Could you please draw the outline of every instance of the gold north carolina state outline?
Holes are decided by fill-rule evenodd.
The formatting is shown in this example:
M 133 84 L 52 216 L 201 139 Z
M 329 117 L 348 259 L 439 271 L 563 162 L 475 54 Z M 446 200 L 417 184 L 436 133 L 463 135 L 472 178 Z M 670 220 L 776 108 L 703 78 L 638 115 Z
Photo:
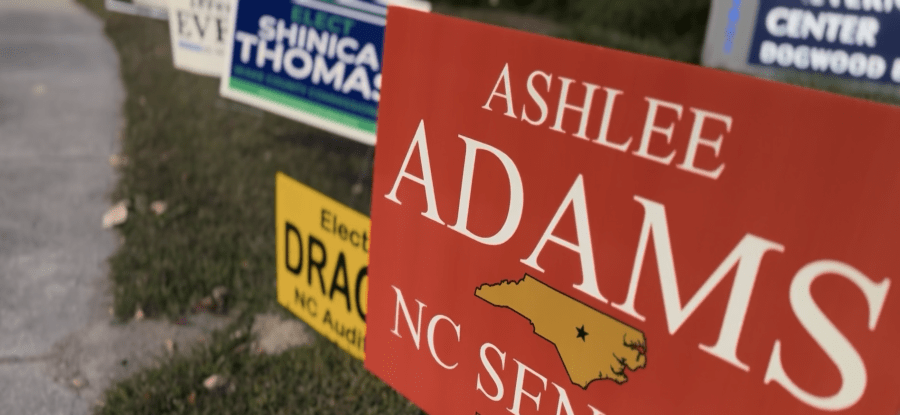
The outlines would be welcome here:
M 475 290 L 474 295 L 495 306 L 508 308 L 530 321 L 537 335 L 554 344 L 572 383 L 580 386 L 584 389 L 595 380 L 612 380 L 619 384 L 627 382 L 626 368 L 632 371 L 646 367 L 646 339 L 642 332 L 550 287 L 526 273 L 523 279 L 516 281 L 505 281 L 495 284 L 483 284 Z

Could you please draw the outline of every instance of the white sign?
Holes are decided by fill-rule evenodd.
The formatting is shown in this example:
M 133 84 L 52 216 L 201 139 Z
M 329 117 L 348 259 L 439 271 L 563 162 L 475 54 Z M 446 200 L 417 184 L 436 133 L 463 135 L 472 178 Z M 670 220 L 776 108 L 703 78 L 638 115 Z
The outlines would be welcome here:
M 147 17 L 162 20 L 168 20 L 167 8 L 165 0 L 135 0 L 131 2 L 116 0 L 104 0 L 105 7 L 108 11 L 132 15 Z
M 900 0 L 712 0 L 701 61 L 704 66 L 728 69 L 776 80 L 801 81 L 823 86 L 834 85 L 845 91 L 896 97 L 896 88 L 900 83 L 900 45 L 897 41 L 900 30 Z
M 221 76 L 224 68 L 227 43 L 231 36 L 232 31 L 231 22 L 229 18 L 231 10 L 234 6 L 235 0 L 168 0 L 168 8 L 170 35 L 173 54 L 173 63 L 176 68 L 198 74 L 217 77 Z

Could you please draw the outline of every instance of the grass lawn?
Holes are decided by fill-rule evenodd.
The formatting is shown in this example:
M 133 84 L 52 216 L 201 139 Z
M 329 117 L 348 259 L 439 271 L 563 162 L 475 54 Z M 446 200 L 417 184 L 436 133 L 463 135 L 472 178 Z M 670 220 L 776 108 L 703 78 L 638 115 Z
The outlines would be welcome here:
M 111 277 L 114 282 L 114 308 L 117 319 L 130 320 L 139 307 L 146 316 L 176 320 L 219 284 L 229 288 L 232 307 L 240 311 L 237 323 L 214 338 L 210 345 L 181 355 L 158 368 L 146 370 L 108 389 L 100 414 L 158 414 L 167 413 L 228 414 L 266 413 L 417 414 L 422 412 L 367 371 L 362 364 L 319 336 L 313 345 L 274 356 L 253 356 L 246 351 L 247 336 L 230 337 L 239 328 L 246 334 L 253 313 L 283 309 L 275 302 L 274 177 L 279 170 L 368 215 L 371 165 L 367 147 L 218 97 L 218 80 L 194 75 L 173 69 L 167 22 L 104 12 L 102 0 L 81 1 L 105 21 L 106 32 L 119 53 L 122 78 L 127 95 L 123 108 L 126 124 L 122 132 L 122 152 L 128 163 L 119 168 L 119 180 L 110 202 L 127 199 L 131 206 L 127 222 L 118 228 L 125 241 L 110 260 Z M 211 392 L 202 387 L 203 380 L 213 373 L 225 375 L 235 386 L 232 391 Z M 169 208 L 159 217 L 149 209 L 150 202 L 164 200 Z M 350 189 L 362 178 L 363 191 L 355 194 Z
M 107 390 L 105 405 L 98 412 L 104 414 L 314 414 L 422 414 L 419 409 L 365 370 L 360 363 L 325 339 L 320 337 L 312 346 L 298 348 L 273 357 L 248 355 L 242 346 L 246 344 L 246 337 L 233 338 L 226 333 L 220 333 L 213 340 L 211 346 L 180 357 L 158 368 L 145 370 Z M 217 390 L 207 391 L 200 384 L 211 373 L 224 374 L 233 388 L 226 385 Z
M 218 97 L 218 79 L 197 76 L 173 69 L 167 22 L 105 12 L 102 0 L 79 0 L 104 20 L 107 34 L 119 52 L 122 78 L 127 95 L 123 109 L 126 123 L 121 136 L 127 163 L 119 168 L 120 178 L 110 201 L 128 200 L 131 206 L 127 222 L 118 228 L 125 241 L 109 262 L 114 283 L 114 308 L 117 319 L 129 320 L 139 308 L 149 317 L 176 319 L 191 311 L 191 307 L 221 284 L 230 290 L 230 304 L 240 314 L 235 325 L 217 334 L 207 346 L 180 355 L 158 368 L 146 370 L 113 386 L 107 393 L 99 414 L 160 414 L 164 413 L 235 414 L 260 413 L 416 414 L 422 412 L 369 373 L 358 362 L 320 336 L 312 346 L 295 349 L 278 356 L 252 356 L 247 351 L 248 335 L 232 336 L 237 329 L 245 334 L 254 313 L 275 310 L 288 314 L 275 300 L 274 175 L 278 170 L 365 214 L 369 214 L 371 183 L 371 154 L 366 146 Z M 605 44 L 692 62 L 699 56 L 699 44 L 681 42 L 675 45 L 603 32 L 579 35 L 548 23 L 547 33 Z M 200 383 L 212 373 L 223 374 L 234 387 L 210 393 Z M 164 200 L 169 208 L 159 216 L 150 211 L 150 202 Z M 510 24 L 494 14 L 479 20 Z M 479 18 L 468 11 L 459 13 L 468 18 Z

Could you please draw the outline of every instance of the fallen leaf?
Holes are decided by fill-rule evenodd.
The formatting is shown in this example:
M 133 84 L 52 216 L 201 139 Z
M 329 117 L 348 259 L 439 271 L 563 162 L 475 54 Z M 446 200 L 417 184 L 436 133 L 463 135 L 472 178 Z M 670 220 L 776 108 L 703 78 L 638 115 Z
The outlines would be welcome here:
M 206 389 L 211 390 L 215 389 L 222 386 L 226 383 L 225 378 L 216 374 L 213 374 L 207 378 L 203 381 L 203 385 Z
M 229 291 L 225 286 L 216 286 L 212 291 L 212 295 L 215 305 L 216 311 L 221 312 L 225 312 L 225 305 L 226 297 Z
M 115 155 L 110 155 L 109 159 L 109 163 L 113 168 L 117 168 L 125 166 L 128 164 L 128 157 L 120 155 L 113 154 Z
M 164 201 L 159 200 L 161 201 L 155 201 L 150 204 L 150 209 L 157 215 L 161 215 L 166 211 L 167 207 L 167 203 Z
M 127 202 L 126 200 L 122 200 L 108 210 L 104 215 L 102 221 L 102 225 L 104 230 L 123 223 L 127 220 L 128 211 Z
M 192 405 L 194 405 L 196 401 L 196 392 L 191 392 L 187 399 L 189 404 Z
M 86 386 L 86 382 L 83 380 L 79 378 L 76 378 L 72 380 L 73 387 L 77 388 L 75 389 L 80 389 Z

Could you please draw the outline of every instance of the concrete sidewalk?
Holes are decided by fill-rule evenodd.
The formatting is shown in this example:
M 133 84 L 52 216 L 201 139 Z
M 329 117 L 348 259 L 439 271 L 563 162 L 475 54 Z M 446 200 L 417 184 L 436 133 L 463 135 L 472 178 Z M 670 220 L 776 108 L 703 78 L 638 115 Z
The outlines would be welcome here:
M 82 7 L 65 0 L 0 0 L 0 414 L 86 414 L 102 397 L 102 393 L 114 381 L 167 358 L 166 342 L 189 349 L 232 321 L 231 317 L 219 317 L 204 313 L 191 316 L 184 325 L 148 320 L 114 323 L 108 310 L 112 302 L 106 261 L 116 248 L 116 231 L 101 229 L 102 216 L 112 203 L 106 198 L 116 179 L 108 157 L 119 152 L 118 134 L 122 123 L 120 110 L 124 97 L 116 52 L 104 35 L 102 22 Z
M 101 285 L 107 278 L 105 262 L 115 248 L 115 232 L 101 229 L 101 216 L 110 204 L 106 197 L 116 178 L 107 158 L 116 152 L 123 90 L 119 78 L 117 54 L 103 34 L 102 23 L 83 8 L 62 0 L 0 0 L 0 414 L 85 414 L 90 408 L 70 379 L 53 379 L 54 346 L 104 313 Z

